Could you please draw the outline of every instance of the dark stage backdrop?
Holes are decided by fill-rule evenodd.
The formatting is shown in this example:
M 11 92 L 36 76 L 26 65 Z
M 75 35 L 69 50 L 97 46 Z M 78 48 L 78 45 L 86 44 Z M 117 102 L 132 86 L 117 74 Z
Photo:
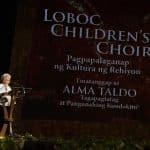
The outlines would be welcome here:
M 97 121 L 94 125 L 106 123 L 106 128 L 103 130 L 107 130 L 107 125 L 112 124 L 112 126 L 117 123 L 122 125 L 127 124 L 132 122 L 132 128 L 139 124 L 144 128 L 141 124 L 148 124 L 150 119 L 149 100 L 150 74 L 149 72 L 150 48 L 150 18 L 147 6 L 139 12 L 141 5 L 122 2 L 122 4 L 104 1 L 88 1 L 62 0 L 48 1 L 37 0 L 35 1 L 22 1 L 19 6 L 18 11 L 18 16 L 11 63 L 11 71 L 14 77 L 14 80 L 18 80 L 25 85 L 33 89 L 24 98 L 22 102 L 22 119 L 31 120 L 46 120 L 44 121 L 56 120 L 61 123 L 65 120 L 70 121 L 70 125 L 75 121 L 91 121 L 87 125 L 93 122 Z M 119 132 L 126 132 L 126 129 L 123 129 Z M 131 6 L 135 6 L 135 9 L 131 9 Z M 49 128 L 53 127 L 49 125 Z

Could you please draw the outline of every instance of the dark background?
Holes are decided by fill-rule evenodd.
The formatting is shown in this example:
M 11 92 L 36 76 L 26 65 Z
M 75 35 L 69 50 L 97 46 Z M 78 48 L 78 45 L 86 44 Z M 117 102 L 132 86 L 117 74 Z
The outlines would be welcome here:
M 7 1 L 1 1 L 0 8 L 0 57 L 0 75 L 6 72 L 9 72 L 10 59 L 11 53 L 12 42 L 15 29 L 16 16 L 17 10 L 17 6 L 19 3 L 19 1 L 18 0 L 14 0 L 10 1 L 6 0 Z
M 78 121 L 68 122 L 68 120 L 57 121 L 49 120 L 37 121 L 33 119 L 37 115 L 39 120 L 39 115 L 43 115 L 40 112 L 46 113 L 49 112 L 49 105 L 47 105 L 49 101 L 49 97 L 46 97 L 45 101 L 39 97 L 40 93 L 33 93 L 32 97 L 28 98 L 25 106 L 23 102 L 24 110 L 20 106 L 22 112 L 27 113 L 26 119 L 21 116 L 21 122 L 18 118 L 18 122 L 14 122 L 19 125 L 18 126 L 17 130 L 20 130 L 21 134 L 24 131 L 29 131 L 29 132 L 41 135 L 41 133 L 45 135 L 74 135 L 96 135 L 100 136 L 109 135 L 117 135 L 121 136 L 130 134 L 140 136 L 144 135 L 149 137 L 148 124 L 146 129 L 137 121 L 131 123 L 128 119 L 124 120 L 114 121 L 113 124 L 103 124 L 98 122 L 90 123 L 84 121 Z M 0 63 L 0 74 L 9 70 L 9 66 L 12 46 L 13 38 L 15 32 L 16 10 L 19 1 L 13 1 L 9 2 L 6 0 L 6 5 L 0 5 L 1 9 L 0 17 L 1 21 L 0 26 L 0 36 L 1 40 L 0 45 L 1 56 Z M 150 2 L 146 3 L 146 1 L 138 2 L 137 0 L 136 2 L 127 0 L 116 0 L 115 2 L 110 0 L 81 0 L 81 2 L 88 1 L 94 4 L 98 10 L 102 10 L 107 13 L 115 16 L 114 14 L 122 16 L 120 14 L 139 16 L 138 18 L 143 19 L 145 15 L 149 14 L 150 8 L 149 10 Z M 112 23 L 112 18 L 107 21 L 107 23 L 110 24 Z M 21 72 L 19 66 L 16 73 Z M 50 4 L 54 0 L 48 0 Z M 20 41 L 20 48 L 22 47 L 21 42 L 22 38 Z M 146 93 L 148 93 L 149 89 L 148 87 Z M 17 53 L 16 57 L 21 53 Z M 14 61 L 15 64 L 20 63 Z M 53 119 L 57 119 L 55 115 Z M 29 105 L 28 101 L 32 102 Z M 100 2 L 100 5 L 96 4 Z M 140 21 L 142 25 L 142 20 L 140 20 Z M 32 89 L 31 92 L 35 92 Z M 54 92 L 54 98 L 56 96 Z M 44 92 L 44 96 L 46 95 Z M 73 1 L 79 1 L 75 0 Z M 17 50 L 20 51 L 20 49 Z M 35 1 L 37 0 L 32 0 Z M 39 0 L 42 1 L 44 0 Z M 33 6 L 28 6 L 31 7 Z M 23 79 L 25 78 L 20 78 Z M 48 93 L 49 95 L 49 90 Z
M 5 72 L 9 72 L 10 58 L 11 54 L 12 42 L 15 29 L 16 15 L 17 11 L 17 7 L 19 3 L 22 0 L 2 0 L 0 4 L 0 57 L 0 75 Z M 149 5 L 150 5 L 150 1 L 145 1 L 147 0 L 142 1 L 138 1 L 122 0 L 113 1 L 109 0 L 104 0 L 106 1 L 102 1 L 102 6 L 96 6 L 104 9 L 104 11 L 110 11 L 114 13 L 124 13 L 128 12 L 130 14 L 137 14 L 143 16 L 147 14 L 150 14 Z M 89 2 L 95 3 L 98 1 L 94 0 L 89 0 Z

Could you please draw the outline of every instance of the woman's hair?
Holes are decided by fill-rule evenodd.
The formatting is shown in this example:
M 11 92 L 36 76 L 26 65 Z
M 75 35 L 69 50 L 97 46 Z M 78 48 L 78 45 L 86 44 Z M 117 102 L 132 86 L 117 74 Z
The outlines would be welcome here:
M 1 79 L 0 77 L 1 82 L 6 78 L 8 77 L 11 78 L 11 75 L 8 73 L 4 73 L 1 77 Z

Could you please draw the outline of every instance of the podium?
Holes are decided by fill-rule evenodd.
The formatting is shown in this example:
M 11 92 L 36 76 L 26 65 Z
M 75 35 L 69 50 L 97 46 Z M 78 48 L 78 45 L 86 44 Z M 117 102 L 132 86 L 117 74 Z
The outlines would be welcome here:
M 13 120 L 14 109 L 16 105 L 16 101 L 19 97 L 20 100 L 22 96 L 23 98 L 24 94 L 25 96 L 26 90 L 30 90 L 32 88 L 16 87 L 12 87 L 11 103 L 10 106 L 5 106 L 5 101 L 1 101 L 1 98 L 0 100 L 2 104 L 0 107 L 2 107 L 3 115 L 3 121 L 2 128 L 0 130 L 0 138 L 1 138 L 5 137 L 7 130 L 9 135 L 13 135 L 13 124 L 14 118 Z
M 16 96 L 12 95 L 11 99 L 11 103 L 10 106 L 5 106 L 5 102 L 4 101 L 0 107 L 2 107 L 3 113 L 3 121 L 4 119 L 1 130 L 0 131 L 0 135 L 1 139 L 3 137 L 5 137 L 6 132 L 9 126 L 9 128 L 8 132 L 9 130 L 9 135 L 12 135 L 13 133 L 12 125 L 13 123 L 13 114 L 16 102 Z

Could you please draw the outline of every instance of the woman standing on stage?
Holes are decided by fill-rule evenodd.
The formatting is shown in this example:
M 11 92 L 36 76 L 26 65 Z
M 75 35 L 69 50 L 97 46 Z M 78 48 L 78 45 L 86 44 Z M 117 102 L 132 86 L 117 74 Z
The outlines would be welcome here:
M 11 97 L 10 93 L 12 90 L 9 84 L 10 84 L 11 80 L 11 75 L 7 73 L 6 73 L 1 76 L 0 91 L 0 104 L 1 106 L 4 102 L 5 104 L 3 105 L 7 106 L 10 106 L 11 102 Z

